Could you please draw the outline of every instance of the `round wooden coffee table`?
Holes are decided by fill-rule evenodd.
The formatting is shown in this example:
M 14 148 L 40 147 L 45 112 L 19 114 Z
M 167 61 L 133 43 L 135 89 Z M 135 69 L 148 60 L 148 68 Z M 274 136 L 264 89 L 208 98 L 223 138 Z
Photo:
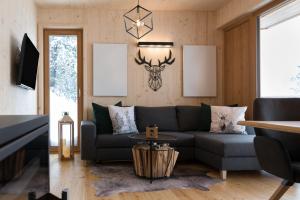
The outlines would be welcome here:
M 176 140 L 176 137 L 168 135 L 159 134 L 157 139 L 153 138 L 146 138 L 146 134 L 135 134 L 127 136 L 132 140 L 133 140 L 137 143 L 142 141 L 142 144 L 137 144 L 133 146 L 132 150 L 134 166 L 135 172 L 137 176 L 145 177 L 150 179 L 150 183 L 152 183 L 153 179 L 156 178 L 170 177 L 172 173 L 174 167 L 179 153 L 173 148 L 168 145 L 158 145 L 161 144 L 168 143 L 168 142 Z

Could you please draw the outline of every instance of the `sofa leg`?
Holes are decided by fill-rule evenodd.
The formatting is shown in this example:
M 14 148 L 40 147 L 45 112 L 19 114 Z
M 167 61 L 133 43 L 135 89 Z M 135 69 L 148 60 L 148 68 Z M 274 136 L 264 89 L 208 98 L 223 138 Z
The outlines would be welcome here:
M 227 178 L 227 170 L 221 170 L 220 172 L 220 176 L 222 180 L 226 180 Z

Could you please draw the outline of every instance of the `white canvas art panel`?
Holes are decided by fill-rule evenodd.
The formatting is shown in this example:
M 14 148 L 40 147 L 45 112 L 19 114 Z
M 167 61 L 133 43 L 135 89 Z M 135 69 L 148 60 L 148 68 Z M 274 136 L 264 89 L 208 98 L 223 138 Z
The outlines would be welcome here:
M 127 44 L 106 44 L 94 43 L 93 46 L 93 96 L 127 96 Z
M 217 82 L 216 59 L 216 46 L 194 45 L 184 45 L 183 48 L 183 96 L 188 97 L 213 97 L 217 96 Z

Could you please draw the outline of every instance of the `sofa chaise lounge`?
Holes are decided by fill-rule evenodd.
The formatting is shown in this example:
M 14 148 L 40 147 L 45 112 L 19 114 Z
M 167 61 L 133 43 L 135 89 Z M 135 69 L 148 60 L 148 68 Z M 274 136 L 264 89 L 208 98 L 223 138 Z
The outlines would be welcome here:
M 144 132 L 147 125 L 156 124 L 159 128 L 159 132 L 163 134 L 175 136 L 178 139 L 169 144 L 176 148 L 179 153 L 179 161 L 187 161 L 196 160 L 220 170 L 222 179 L 226 179 L 227 171 L 232 170 L 260 170 L 260 166 L 256 157 L 253 142 L 255 135 L 253 128 L 246 128 L 247 135 L 237 134 L 215 134 L 199 130 L 199 118 L 201 114 L 201 106 L 178 106 L 156 107 L 147 107 L 135 106 L 135 119 L 139 132 Z M 103 161 L 124 160 L 132 160 L 131 148 L 135 144 L 128 137 L 128 135 L 98 134 L 94 121 L 81 121 L 81 160 Z

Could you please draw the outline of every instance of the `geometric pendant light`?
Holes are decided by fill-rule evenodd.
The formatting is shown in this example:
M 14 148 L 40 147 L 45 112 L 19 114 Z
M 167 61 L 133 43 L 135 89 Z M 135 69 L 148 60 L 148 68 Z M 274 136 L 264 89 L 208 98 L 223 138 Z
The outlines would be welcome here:
M 152 12 L 139 5 L 139 0 L 137 6 L 132 9 L 123 15 L 124 19 L 125 27 L 127 33 L 138 39 L 142 38 L 144 36 L 153 30 L 153 25 Z

